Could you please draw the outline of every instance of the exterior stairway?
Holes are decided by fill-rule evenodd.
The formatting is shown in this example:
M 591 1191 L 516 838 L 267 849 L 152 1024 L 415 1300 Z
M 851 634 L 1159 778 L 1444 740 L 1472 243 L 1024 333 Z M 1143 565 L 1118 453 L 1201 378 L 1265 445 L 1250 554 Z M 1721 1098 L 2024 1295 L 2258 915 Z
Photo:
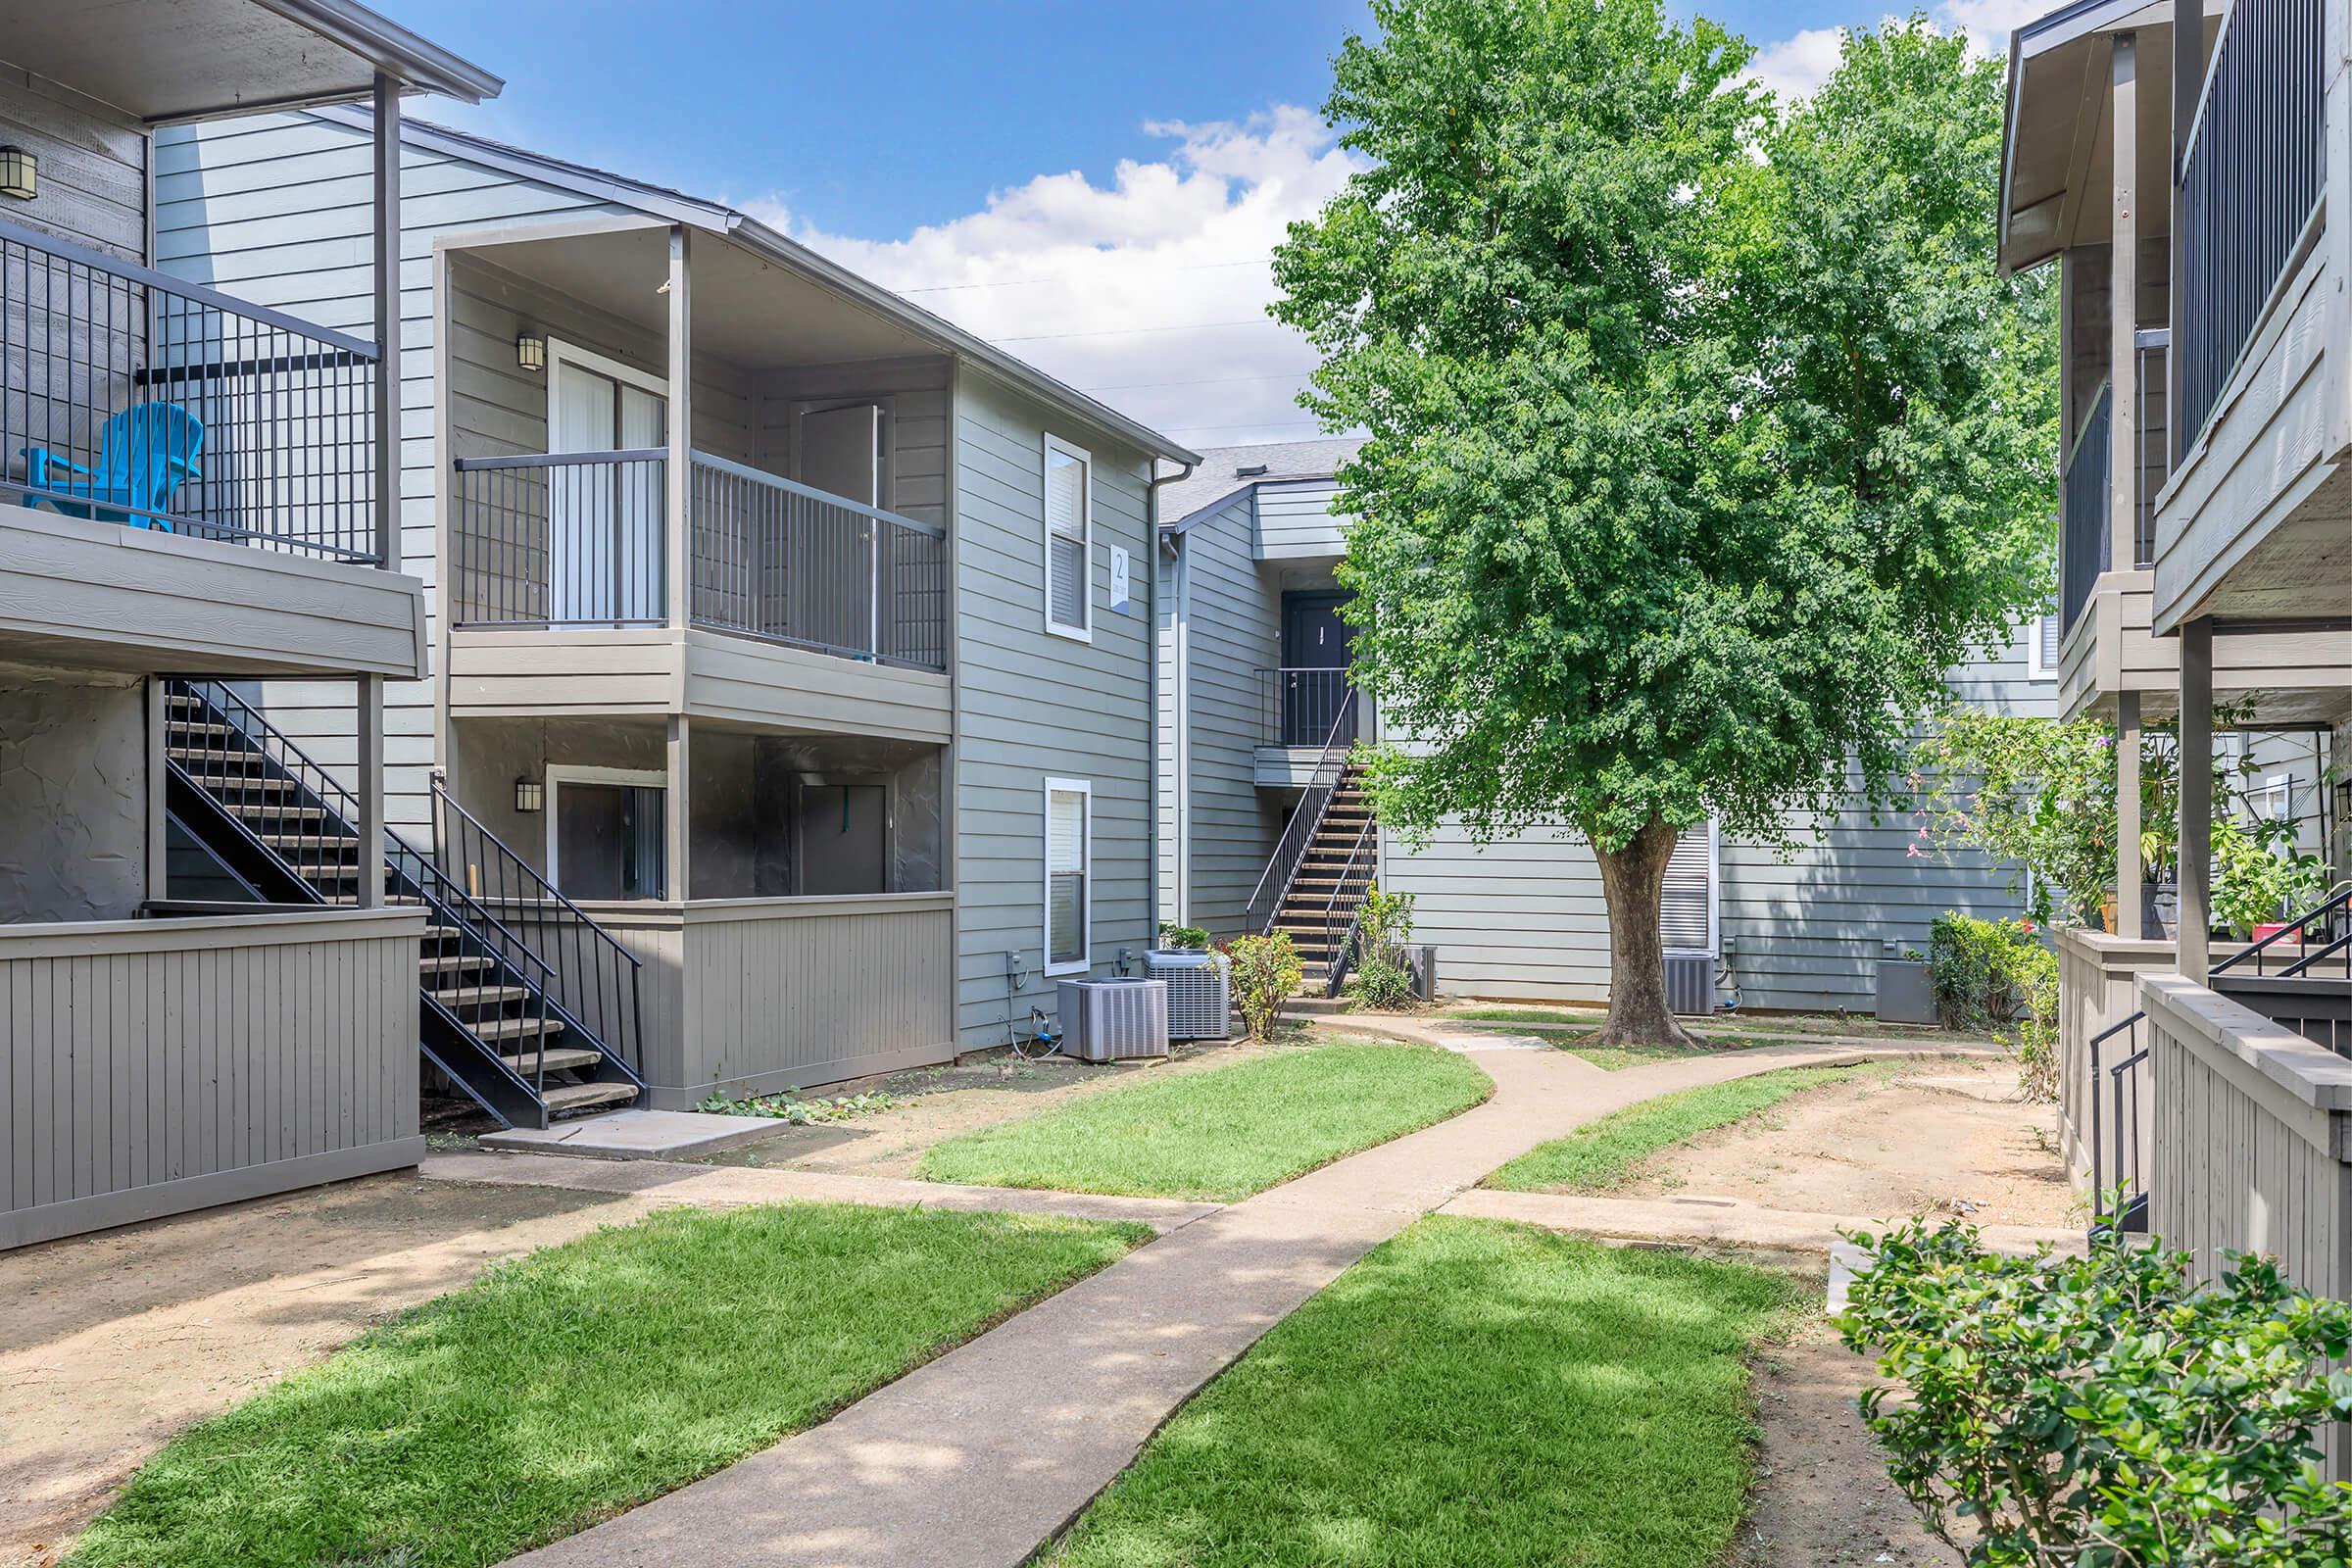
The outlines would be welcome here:
M 1269 929 L 1289 934 L 1299 956 L 1306 988 L 1333 995 L 1344 981 L 1351 956 L 1356 915 L 1376 874 L 1377 829 L 1369 798 L 1362 788 L 1362 766 L 1352 761 L 1346 764 L 1307 833 L 1296 866 L 1283 889 Z M 1315 802 L 1311 795 L 1300 804 L 1302 812 Z
M 168 689 L 166 721 L 167 806 L 173 819 L 230 878 L 263 902 L 355 906 L 365 877 L 381 877 L 385 903 L 424 907 L 429 919 L 419 953 L 420 1047 L 426 1058 L 501 1122 L 544 1127 L 557 1117 L 620 1107 L 638 1101 L 645 1087 L 634 1066 L 638 960 L 435 787 L 437 853 L 444 819 L 456 816 L 464 871 L 454 876 L 445 854 L 426 856 L 391 832 L 375 854 L 363 854 L 356 801 L 235 692 L 221 683 L 173 681 Z

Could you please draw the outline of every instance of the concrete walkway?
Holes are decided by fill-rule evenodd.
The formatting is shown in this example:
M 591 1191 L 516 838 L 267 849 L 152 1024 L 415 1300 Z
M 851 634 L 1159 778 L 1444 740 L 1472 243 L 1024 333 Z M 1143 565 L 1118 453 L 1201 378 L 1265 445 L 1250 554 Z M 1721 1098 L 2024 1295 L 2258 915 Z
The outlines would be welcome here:
M 834 1418 L 702 1481 L 517 1560 L 546 1568 L 821 1564 L 833 1568 L 1014 1568 L 1074 1518 L 1184 1400 L 1373 1247 L 1450 1201 L 1498 1165 L 1595 1117 L 1667 1092 L 1781 1068 L 1937 1051 L 1905 1045 L 1768 1048 L 1610 1073 L 1541 1044 L 1413 1019 L 1350 1019 L 1476 1054 L 1496 1088 L 1485 1105 L 1176 1227 L 1124 1259 L 868 1396 Z M 908 1182 L 929 1202 L 955 1190 Z M 567 1181 L 581 1162 L 546 1160 Z

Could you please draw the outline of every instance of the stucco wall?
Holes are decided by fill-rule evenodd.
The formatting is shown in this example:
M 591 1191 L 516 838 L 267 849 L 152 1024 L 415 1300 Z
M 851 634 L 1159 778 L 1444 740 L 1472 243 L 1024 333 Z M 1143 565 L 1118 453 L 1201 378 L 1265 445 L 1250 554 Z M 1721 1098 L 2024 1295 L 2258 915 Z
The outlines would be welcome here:
M 146 895 L 146 773 L 144 689 L 138 677 L 0 665 L 0 922 L 131 918 Z

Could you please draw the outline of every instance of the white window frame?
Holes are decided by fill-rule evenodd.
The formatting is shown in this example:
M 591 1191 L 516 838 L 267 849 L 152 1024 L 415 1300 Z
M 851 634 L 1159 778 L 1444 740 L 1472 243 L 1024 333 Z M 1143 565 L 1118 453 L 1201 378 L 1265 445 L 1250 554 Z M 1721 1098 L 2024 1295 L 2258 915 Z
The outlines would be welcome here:
M 1721 957 L 1721 839 L 1718 820 L 1710 816 L 1705 823 L 1707 839 L 1707 875 L 1708 883 L 1706 917 L 1707 935 L 1704 949 L 1664 947 L 1663 951 L 1670 955 L 1686 956 L 1701 955 L 1712 957 Z
M 1041 967 L 1046 979 L 1091 972 L 1091 907 L 1093 888 L 1092 780 L 1047 777 L 1043 785 L 1044 827 L 1041 836 Z M 1051 924 L 1053 868 L 1051 846 L 1054 795 L 1078 794 L 1082 799 L 1081 821 L 1081 856 L 1082 895 L 1079 907 L 1081 954 L 1078 958 L 1055 963 L 1052 958 L 1053 948 Z
M 2055 680 L 2060 672 L 2056 664 L 2045 662 L 2043 656 L 2044 638 L 2043 625 L 2056 619 L 2057 612 L 2053 611 L 2036 616 L 2027 624 L 2027 644 L 2029 678 L 2036 681 Z M 2061 659 L 2063 636 L 2061 632 Z
M 1090 452 L 1051 433 L 1044 434 L 1041 452 L 1041 528 L 1043 610 L 1044 630 L 1049 635 L 1084 643 L 1093 641 L 1093 462 Z M 1081 536 L 1083 544 L 1081 573 L 1081 624 L 1075 627 L 1057 623 L 1054 615 L 1052 574 L 1053 542 L 1054 535 L 1043 487 L 1050 482 L 1051 459 L 1055 453 L 1081 464 Z
M 574 764 L 549 764 L 544 768 L 545 874 L 547 881 L 561 891 L 562 885 L 559 863 L 559 797 L 562 784 L 575 783 L 651 788 L 662 791 L 665 829 L 672 805 L 667 794 L 667 774 L 662 771 Z M 665 901 L 668 896 L 669 867 L 664 863 L 662 885 L 655 900 Z

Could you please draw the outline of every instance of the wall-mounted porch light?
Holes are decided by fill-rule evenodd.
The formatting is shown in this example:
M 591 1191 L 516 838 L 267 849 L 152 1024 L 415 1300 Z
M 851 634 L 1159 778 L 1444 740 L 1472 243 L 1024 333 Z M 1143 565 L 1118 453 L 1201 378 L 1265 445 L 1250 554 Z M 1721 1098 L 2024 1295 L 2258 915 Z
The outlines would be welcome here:
M 526 333 L 519 336 L 516 341 L 517 363 L 523 370 L 534 372 L 544 371 L 546 364 L 547 343 L 545 338 Z
M 12 146 L 0 147 L 0 196 L 25 200 L 32 200 L 37 194 L 37 156 L 31 152 Z
M 544 783 L 526 776 L 517 776 L 514 788 L 514 808 L 518 813 L 529 814 L 540 812 L 544 807 Z

